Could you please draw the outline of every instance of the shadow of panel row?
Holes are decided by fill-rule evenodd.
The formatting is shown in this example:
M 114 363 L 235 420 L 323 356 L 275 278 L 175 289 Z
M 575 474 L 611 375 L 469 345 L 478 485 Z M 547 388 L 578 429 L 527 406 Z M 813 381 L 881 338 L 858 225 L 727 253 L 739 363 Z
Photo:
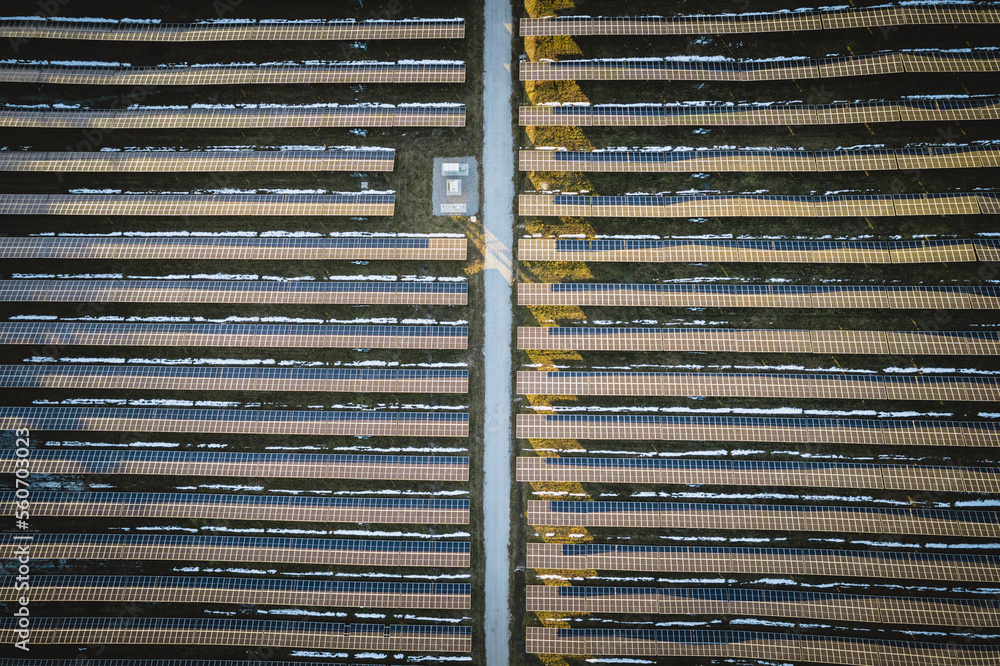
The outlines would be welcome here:
M 558 261 L 670 263 L 674 262 L 799 263 L 895 264 L 953 262 L 1000 262 L 1000 240 L 983 238 L 898 241 L 795 241 L 773 240 L 600 240 L 531 238 L 518 240 L 518 258 L 522 261 Z
M 467 238 L 347 237 L 252 237 L 73 237 L 59 236 L 55 237 L 14 237 L 0 238 L 0 258 L 77 259 L 125 260 L 152 259 L 320 260 L 350 260 L 465 261 L 467 253 Z
M 674 351 L 758 353 L 935 355 L 954 355 L 971 356 L 1000 354 L 1000 333 L 979 331 L 872 331 L 835 329 L 821 330 L 769 329 L 681 329 L 594 327 L 517 327 L 518 349 L 618 351 Z M 0 324 L 0 337 L 4 331 Z
M 524 106 L 519 107 L 519 125 L 526 126 L 729 126 L 826 125 L 872 123 L 961 121 L 1000 119 L 1000 99 L 988 96 L 969 96 L 963 99 L 903 99 L 892 101 L 875 100 L 818 105 L 778 102 L 764 106 L 749 104 L 647 104 L 625 105 L 607 104 L 597 105 L 583 104 Z
M 1000 467 L 958 467 L 849 463 L 819 463 L 815 462 L 690 459 L 622 458 L 517 457 L 516 477 L 518 482 L 568 482 L 648 484 L 767 486 L 910 490 L 949 492 L 1000 493 Z

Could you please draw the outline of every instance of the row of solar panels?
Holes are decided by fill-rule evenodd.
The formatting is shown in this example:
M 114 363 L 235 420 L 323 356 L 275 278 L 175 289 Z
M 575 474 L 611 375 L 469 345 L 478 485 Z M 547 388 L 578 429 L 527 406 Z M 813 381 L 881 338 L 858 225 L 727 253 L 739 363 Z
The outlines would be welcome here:
M 33 504 L 52 503 L 79 504 L 83 505 L 112 503 L 117 505 L 166 503 L 173 504 L 195 504 L 218 505 L 306 507 L 337 507 L 385 509 L 468 510 L 470 500 L 448 499 L 343 497 L 286 496 L 276 495 L 237 495 L 190 493 L 96 492 L 36 491 L 31 495 Z M 0 502 L 7 504 L 14 502 L 16 497 L 14 492 L 0 492 Z
M 375 105 L 360 104 L 322 107 L 290 106 L 255 108 L 164 108 L 136 106 L 125 109 L 101 109 L 81 108 L 69 109 L 0 107 L 0 127 L 11 127 L 124 129 L 129 128 L 240 128 L 327 127 L 412 127 L 416 126 L 465 127 L 466 108 L 460 104 L 436 105 L 431 104 Z
M 203 65 L 139 66 L 77 66 L 0 64 L 0 82 L 11 83 L 93 85 L 237 85 L 260 84 L 407 83 L 465 83 L 465 66 L 464 62 L 414 61 L 383 62 L 277 65 Z
M 910 642 L 875 639 L 846 638 L 832 635 L 785 634 L 756 632 L 641 629 L 568 629 L 532 626 L 526 628 L 525 651 L 530 654 L 564 655 L 609 655 L 678 658 L 715 658 L 727 661 L 744 660 L 790 663 L 831 663 L 851 666 L 932 664 L 946 666 L 994 665 L 1000 661 L 1000 648 L 989 644 Z
M 929 3 L 920 6 L 844 7 L 826 7 L 819 10 L 808 10 L 711 15 L 594 17 L 586 16 L 570 16 L 535 18 L 521 18 L 520 23 L 520 36 L 593 35 L 670 35 L 693 34 L 727 34 L 800 31 L 862 27 L 918 25 L 1000 24 L 1000 10 L 988 5 L 959 5 L 948 3 Z
M 143 23 L 88 21 L 67 21 L 56 16 L 25 19 L 0 19 L 0 36 L 12 39 L 63 39 L 109 41 L 174 42 L 313 40 L 464 39 L 465 25 L 463 18 L 384 20 L 326 19 L 322 21 L 208 21 L 200 23 Z
M 464 583 L 336 581 L 305 579 L 247 578 L 225 577 L 104 575 L 38 575 L 32 577 L 33 587 L 59 587 L 94 588 L 113 587 L 129 588 L 150 587 L 175 588 L 209 588 L 233 590 L 262 590 L 340 593 L 347 592 L 378 594 L 423 594 L 454 595 L 471 593 L 471 584 Z M 5 579 L 11 583 L 15 577 L 10 576 Z M 14 585 L 3 585 L 4 591 Z
M 51 533 L 32 533 L 33 544 L 41 546 L 68 545 L 96 545 L 107 546 L 117 549 L 144 546 L 194 546 L 220 548 L 237 547 L 254 549 L 277 548 L 287 550 L 338 550 L 368 552 L 471 553 L 471 542 L 439 541 L 366 540 L 356 539 L 330 539 L 295 537 L 275 537 L 165 534 L 97 534 Z M 16 548 L 21 540 L 13 532 L 0 533 L 0 545 L 9 549 Z
M 921 148 L 835 150 L 823 151 L 791 150 L 714 150 L 670 151 L 656 150 L 620 151 L 521 150 L 519 154 L 520 171 L 595 172 L 717 172 L 740 171 L 822 172 L 930 169 L 943 168 L 983 168 L 1000 166 L 1000 147 L 984 145 L 961 145 L 952 147 L 932 146 Z
M 0 172 L 142 172 L 261 171 L 391 171 L 394 165 L 395 149 L 378 148 L 369 150 L 330 149 L 326 150 L 232 151 L 112 151 L 91 152 L 0 151 Z
M 946 121 L 1000 119 L 1000 100 L 992 96 L 962 99 L 903 99 L 890 101 L 864 100 L 819 105 L 789 103 L 677 105 L 651 104 L 620 105 L 616 104 L 587 104 L 520 106 L 519 123 L 523 126 L 670 126 L 721 125 L 725 126 L 818 125 L 923 121 Z
M 519 76 L 522 81 L 545 81 L 568 80 L 572 81 L 641 80 L 677 81 L 682 80 L 741 82 L 838 78 L 906 73 L 945 73 L 972 72 L 987 73 L 1000 71 L 1000 58 L 992 51 L 951 52 L 928 49 L 920 52 L 891 52 L 815 59 L 804 57 L 795 57 L 776 60 L 697 60 L 687 57 L 677 60 L 671 58 L 541 61 L 520 61 Z M 0 81 L 4 71 L 0 68 Z
M 78 462 L 98 464 L 112 464 L 128 462 L 162 462 L 208 464 L 212 463 L 229 464 L 287 465 L 291 464 L 316 465 L 469 465 L 469 458 L 460 456 L 410 455 L 315 454 L 303 453 L 260 453 L 163 450 L 86 450 L 64 449 L 33 449 L 31 455 L 32 462 Z M 18 459 L 13 449 L 0 449 L 0 461 L 10 461 Z
M 0 237 L 0 258 L 117 259 L 213 259 L 272 260 L 465 260 L 468 241 L 464 238 L 420 238 L 380 237 L 346 238 L 300 237 L 231 237 L 223 236 L 201 237 L 121 237 L 93 236 L 87 237 L 50 236 L 46 237 Z
M 602 240 L 525 238 L 518 241 L 518 255 L 521 261 L 672 262 L 715 262 L 864 263 L 920 263 L 990 261 L 1000 261 L 1000 240 L 984 238 L 964 239 L 941 239 L 910 241 L 849 241 L 767 240 Z M 0 242 L 0 257 L 3 253 L 3 246 Z
M 882 217 L 921 215 L 988 215 L 1000 213 L 1000 200 L 997 192 L 949 193 L 805 196 L 801 195 L 642 195 L 608 196 L 525 194 L 518 195 L 518 215 L 525 216 L 622 217 L 849 217 L 861 216 Z
M 276 367 L 158 366 L 123 365 L 0 365 L 0 387 L 34 386 L 30 379 L 62 376 L 135 377 L 249 379 L 378 380 L 468 378 L 468 370 L 442 369 L 345 368 Z

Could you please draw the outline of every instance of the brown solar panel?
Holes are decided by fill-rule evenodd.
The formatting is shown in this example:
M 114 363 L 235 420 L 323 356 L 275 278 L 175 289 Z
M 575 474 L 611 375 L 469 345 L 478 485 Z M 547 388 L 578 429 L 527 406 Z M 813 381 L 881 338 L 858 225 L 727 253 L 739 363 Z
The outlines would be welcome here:
M 0 214 L 7 215 L 153 215 L 200 216 L 205 215 L 252 216 L 275 215 L 281 216 L 304 215 L 354 215 L 392 216 L 394 209 L 394 197 L 386 196 L 373 200 L 343 201 L 340 196 L 280 195 L 240 195 L 228 196 L 206 195 L 133 195 L 124 194 L 76 195 L 2 194 L 0 198 Z
M 145 172 L 264 171 L 393 171 L 394 152 L 390 150 L 345 151 L 327 150 L 323 151 L 201 151 L 179 152 L 153 151 L 101 152 L 35 152 L 21 151 L 0 155 L 0 171 L 119 172 Z
M 121 23 L 74 23 L 51 21 L 6 22 L 0 25 L 0 37 L 35 39 L 89 40 L 96 41 L 182 42 L 195 43 L 229 41 L 275 41 L 298 40 L 318 41 L 333 40 L 369 40 L 464 39 L 464 19 L 423 20 L 394 20 L 363 21 L 295 22 L 275 23 L 229 22 L 182 24 L 165 23 L 149 24 Z

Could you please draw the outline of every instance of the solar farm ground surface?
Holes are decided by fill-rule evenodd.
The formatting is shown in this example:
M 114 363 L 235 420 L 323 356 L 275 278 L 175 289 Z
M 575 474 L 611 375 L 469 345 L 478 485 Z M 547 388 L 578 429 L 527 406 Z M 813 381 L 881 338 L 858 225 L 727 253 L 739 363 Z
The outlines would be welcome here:
M 995 447 L 937 446 L 921 435 L 898 447 L 880 436 L 896 417 L 993 425 L 996 415 L 983 394 L 943 402 L 938 391 L 952 372 L 988 379 L 1000 370 L 992 351 L 972 352 L 959 341 L 995 337 L 997 314 L 971 309 L 866 310 L 854 301 L 791 311 L 772 300 L 741 311 L 734 302 L 633 298 L 624 293 L 828 291 L 858 284 L 870 288 L 992 286 L 1000 275 L 992 251 L 996 168 L 956 157 L 910 159 L 948 135 L 955 144 L 990 147 L 1000 135 L 995 76 L 975 73 L 903 73 L 826 79 L 626 81 L 602 80 L 520 81 L 518 149 L 523 152 L 517 187 L 524 203 L 515 233 L 522 304 L 516 308 L 519 435 L 517 444 L 523 575 L 515 581 L 530 600 L 519 608 L 527 664 L 582 666 L 588 659 L 621 658 L 701 666 L 729 658 L 748 665 L 769 662 L 907 663 L 919 649 L 908 627 L 935 634 L 942 660 L 980 659 L 972 653 L 949 653 L 958 630 L 995 625 L 994 593 L 974 569 L 996 576 L 995 560 L 968 567 L 954 558 L 990 553 L 992 527 L 969 539 L 914 534 L 952 528 L 880 523 L 874 535 L 856 521 L 826 533 L 816 518 L 892 508 L 911 511 L 982 507 L 994 520 L 1000 459 Z M 666 36 L 622 28 L 614 35 L 521 36 L 525 61 L 643 58 L 687 60 L 822 58 L 927 48 L 996 47 L 995 32 L 985 25 L 872 24 L 872 28 L 832 28 L 821 23 L 800 31 L 709 30 Z M 778 12 L 799 5 L 766 1 L 741 10 L 726 2 L 555 2 L 526 0 L 519 18 L 661 16 Z M 937 192 L 989 193 L 981 212 L 859 209 L 848 213 L 825 206 L 769 212 L 755 205 L 766 198 L 920 195 Z M 670 216 L 633 200 L 568 199 L 564 208 L 533 205 L 559 195 L 591 197 L 727 197 L 747 203 L 734 215 L 723 206 Z M 834 610 L 834 599 L 742 606 L 736 601 L 784 594 L 803 595 L 836 589 L 880 600 L 874 616 Z M 743 433 L 760 419 L 827 419 L 830 437 L 790 433 L 790 422 L 766 421 L 774 432 Z M 680 598 L 662 613 L 652 590 L 677 587 L 727 601 L 713 608 Z M 987 613 L 954 621 L 945 606 L 921 607 L 924 595 L 989 606 Z M 933 393 L 870 393 L 861 388 L 888 379 L 893 386 L 933 380 Z M 797 516 L 778 525 L 764 507 L 792 506 Z M 815 388 L 836 375 L 845 392 Z M 771 382 L 801 382 L 810 389 L 774 389 Z M 740 503 L 764 512 L 742 523 Z M 864 437 L 848 419 L 872 419 Z M 902 642 L 890 646 L 862 641 L 875 638 Z M 590 283 L 590 287 L 550 287 L 545 284 Z M 696 636 L 687 630 L 734 633 Z M 801 518 L 804 531 L 787 528 Z
M 0 195 L 127 196 L 126 205 L 72 216 L 8 207 L 3 215 L 4 278 L 35 294 L 52 279 L 73 293 L 64 302 L 3 303 L 0 319 L 23 342 L 0 349 L 1 364 L 66 377 L 67 382 L 30 381 L 0 389 L 0 403 L 17 408 L 154 410 L 88 413 L 96 418 L 51 420 L 31 433 L 39 466 L 34 489 L 52 493 L 31 524 L 39 536 L 35 573 L 55 576 L 52 602 L 38 601 L 38 613 L 57 618 L 32 647 L 32 657 L 60 659 L 83 655 L 141 660 L 168 642 L 164 657 L 268 661 L 301 658 L 386 666 L 451 654 L 482 662 L 482 603 L 481 456 L 482 237 L 466 217 L 430 218 L 432 157 L 474 154 L 481 143 L 481 8 L 464 2 L 338 3 L 317 16 L 315 2 L 155 3 L 148 5 L 109 0 L 78 7 L 60 6 L 60 15 L 153 18 L 184 25 L 200 19 L 462 19 L 464 38 L 388 39 L 361 32 L 339 39 L 287 39 L 143 41 L 34 36 L 3 41 L 4 59 L 157 65 L 247 63 L 428 60 L 464 62 L 464 83 L 386 82 L 190 85 L 5 84 L 0 104 L 0 145 L 18 153 L 0 186 Z M 393 198 L 400 206 L 280 209 L 215 208 L 203 216 L 128 207 L 151 196 L 356 197 Z M 266 294 L 317 291 L 348 297 L 278 299 L 270 303 Z M 100 158 L 65 170 L 64 153 L 100 153 Z M 6 15 L 34 16 L 37 2 L 5 4 Z M 199 303 L 179 302 L 162 290 L 196 295 Z M 138 288 L 144 293 L 131 303 L 115 295 Z M 97 302 L 82 293 L 102 280 Z M 164 149 L 187 153 L 172 162 Z M 0 542 L 5 558 L 14 541 Z

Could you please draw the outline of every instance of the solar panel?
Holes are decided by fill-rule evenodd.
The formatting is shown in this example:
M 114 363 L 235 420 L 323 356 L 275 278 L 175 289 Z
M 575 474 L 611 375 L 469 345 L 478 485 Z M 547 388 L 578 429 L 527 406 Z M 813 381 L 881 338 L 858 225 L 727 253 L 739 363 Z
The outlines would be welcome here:
M 471 585 L 463 583 L 402 583 L 211 577 L 169 576 L 45 576 L 35 577 L 34 599 L 41 602 L 69 602 L 74 601 L 105 602 L 174 603 L 300 605 L 342 607 L 470 609 Z M 6 601 L 16 601 L 8 598 L 0 591 L 0 598 Z
M 995 492 L 1000 490 L 1000 468 L 944 467 L 909 465 L 842 463 L 817 463 L 786 461 L 742 461 L 703 459 L 654 459 L 551 457 L 518 457 L 517 462 L 517 482 L 591 482 L 595 483 L 772 486 L 839 488 L 862 488 L 959 492 Z
M 178 390 L 296 391 L 400 393 L 466 393 L 468 386 L 468 372 L 463 370 L 427 370 L 237 367 L 106 365 L 42 365 L 36 366 L 8 365 L 0 367 L 0 387 L 15 388 L 90 388 L 113 389 Z
M 279 108 L 186 108 L 132 107 L 125 109 L 60 109 L 28 110 L 10 107 L 0 107 L 0 127 L 84 128 L 93 127 L 113 129 L 128 128 L 241 128 L 326 127 L 411 127 L 416 126 L 465 127 L 465 107 L 459 104 L 411 104 L 397 105 L 349 105 L 320 108 L 309 106 L 286 106 Z
M 84 407 L 0 407 L 0 423 L 15 428 L 23 427 L 48 430 L 222 433 L 416 437 L 420 436 L 463 437 L 468 436 L 468 414 L 429 412 L 359 412 L 335 411 L 255 410 Z
M 56 474 L 218 476 L 257 478 L 307 478 L 468 481 L 469 461 L 468 457 L 448 456 L 259 453 L 236 453 L 189 451 L 109 450 L 84 450 L 43 449 L 34 452 L 33 460 L 37 472 Z M 15 471 L 16 459 L 11 450 L 0 451 L 0 470 Z
M 184 560 L 238 562 L 287 562 L 355 566 L 469 567 L 470 543 L 449 541 L 383 541 L 339 539 L 143 534 L 71 534 L 41 533 L 33 535 L 32 556 L 39 559 L 142 560 Z M 15 552 L 20 543 L 10 534 L 0 534 L 0 551 L 7 556 Z
M 0 215 L 162 215 L 185 216 L 220 215 L 285 216 L 312 215 L 391 216 L 394 211 L 394 195 L 353 194 L 349 195 L 255 195 L 191 194 L 108 194 L 92 195 L 80 194 L 0 194 Z
M 20 172 L 58 171 L 63 172 L 112 172 L 116 173 L 153 172 L 208 172 L 251 171 L 295 172 L 306 171 L 393 171 L 395 151 L 391 147 L 367 150 L 343 150 L 337 149 L 315 150 L 245 151 L 112 151 L 90 152 L 58 152 L 8 151 L 0 154 L 0 171 Z
M 993 556 L 944 554 L 908 551 L 866 551 L 850 550 L 737 547 L 645 546 L 599 544 L 557 544 L 528 542 L 526 567 L 534 569 L 557 569 L 613 571 L 685 572 L 816 575 L 890 579 L 913 579 L 982 582 L 1000 580 L 1000 560 Z
M 761 308 L 928 309 L 972 309 L 974 300 L 978 309 L 995 309 L 997 305 L 993 291 L 987 287 L 915 287 L 852 286 L 846 285 L 818 287 L 783 285 L 640 284 L 575 282 L 571 283 L 522 283 L 518 285 L 518 304 L 524 306 L 675 307 Z
M 560 414 L 518 414 L 516 418 L 517 438 L 624 440 L 785 442 L 941 446 L 1000 446 L 1000 431 L 989 421 L 928 421 L 906 420 L 721 417 L 696 417 Z
M 934 509 L 907 509 L 802 505 L 574 501 L 528 501 L 525 515 L 529 525 L 538 526 L 592 527 L 656 529 L 738 530 L 742 532 L 765 530 L 852 533 L 874 533 L 995 538 L 1000 532 L 1000 514 L 987 511 L 957 511 Z
M 463 653 L 471 651 L 471 626 L 409 625 L 352 625 L 348 627 L 340 623 L 218 618 L 84 617 L 44 617 L 33 623 L 32 642 L 37 645 L 54 644 L 117 644 L 224 645 L 241 646 L 252 645 L 300 648 L 448 652 Z M 0 620 L 0 636 L 13 637 L 16 621 Z
M 466 305 L 468 284 L 455 282 L 397 282 L 353 281 L 318 282 L 294 281 L 191 280 L 34 280 L 0 280 L 0 301 L 24 302 L 218 303 L 279 304 L 374 304 L 397 305 L 425 304 L 436 305 Z
M 467 243 L 465 238 L 348 237 L 344 238 L 260 237 L 97 237 L 40 236 L 0 238 L 0 258 L 141 259 L 226 259 L 273 260 L 466 260 Z
M 925 660 L 929 663 L 992 663 L 1000 653 L 1000 649 L 986 644 L 964 644 L 865 639 L 809 634 L 785 634 L 739 631 L 677 630 L 625 628 L 597 629 L 576 629 L 532 626 L 526 628 L 526 652 L 559 655 L 619 655 L 745 659 L 793 662 L 839 663 L 864 665 L 888 663 L 911 664 Z
M 871 625 L 882 624 L 921 624 L 943 626 L 997 626 L 1000 621 L 1000 607 L 995 600 L 930 597 L 900 597 L 870 596 L 820 592 L 747 588 L 684 588 L 561 586 L 531 585 L 526 587 L 526 607 L 529 612 L 617 613 L 731 615 L 795 618 L 859 622 Z
M 464 19 L 456 18 L 388 20 L 384 19 L 357 21 L 350 19 L 336 19 L 321 21 L 266 21 L 258 22 L 249 20 L 187 23 L 68 22 L 53 17 L 40 20 L 0 20 L 0 36 L 16 39 L 53 39 L 107 41 L 186 42 L 193 43 L 227 41 L 344 40 L 369 40 L 464 39 Z
M 465 79 L 465 66 L 463 62 L 409 61 L 395 62 L 335 62 L 327 64 L 261 64 L 126 66 L 75 66 L 10 64 L 0 65 L 0 82 L 24 82 L 40 84 L 163 86 L 198 85 L 309 84 L 404 83 L 463 83 Z
M 320 348 L 454 349 L 466 349 L 468 331 L 466 327 L 440 326 L 397 326 L 230 324 L 95 323 L 25 322 L 0 322 L 0 343 L 22 345 L 49 344 L 93 346 L 165 346 L 282 348 L 287 347 Z

